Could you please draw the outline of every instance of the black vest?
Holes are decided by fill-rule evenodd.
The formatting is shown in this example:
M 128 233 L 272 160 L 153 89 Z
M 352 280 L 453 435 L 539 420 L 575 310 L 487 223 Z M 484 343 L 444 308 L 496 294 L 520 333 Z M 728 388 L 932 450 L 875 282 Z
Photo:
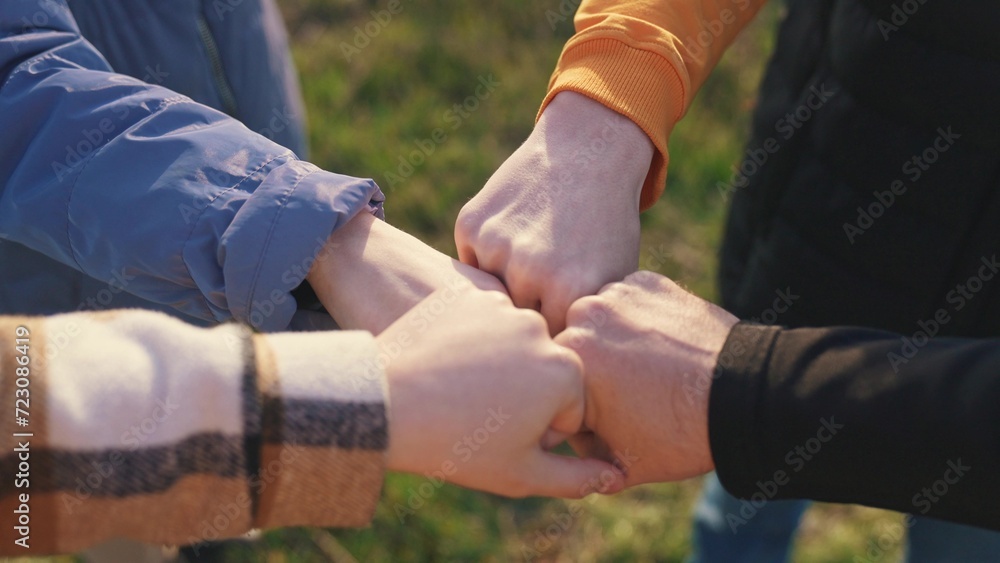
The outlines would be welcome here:
M 792 0 L 763 83 L 742 176 L 736 183 L 721 254 L 720 281 L 724 305 L 742 317 L 790 326 L 856 325 L 887 329 L 909 335 L 919 332 L 969 336 L 1000 336 L 1000 114 L 1000 3 L 966 0 Z

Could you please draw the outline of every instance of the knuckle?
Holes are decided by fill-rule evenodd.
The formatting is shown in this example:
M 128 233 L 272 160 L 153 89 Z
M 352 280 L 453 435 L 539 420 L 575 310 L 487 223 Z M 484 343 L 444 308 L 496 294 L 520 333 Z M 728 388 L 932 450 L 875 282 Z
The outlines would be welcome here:
M 551 342 L 549 345 L 548 360 L 554 369 L 558 370 L 559 373 L 578 378 L 583 376 L 583 362 L 578 354 L 571 348 L 567 347 Z
M 486 292 L 500 292 L 507 296 L 507 290 L 502 281 L 497 276 L 490 272 L 482 270 L 470 270 L 467 275 L 476 287 Z
M 509 302 L 508 292 L 507 289 L 501 281 L 496 277 L 490 274 L 488 278 L 484 278 L 481 282 L 482 289 L 488 292 L 499 293 L 505 298 L 504 301 Z
M 520 263 L 514 262 L 509 262 L 503 273 L 503 278 L 511 292 L 521 297 L 533 292 L 535 288 L 535 278 L 531 274 L 530 268 L 523 267 Z
M 616 281 L 608 283 L 602 286 L 596 294 L 600 296 L 605 296 L 616 295 L 624 291 L 629 287 L 630 282 L 630 278 L 628 276 L 621 281 Z
M 675 283 L 665 276 L 649 271 L 641 270 L 628 275 L 624 280 L 632 285 L 644 288 L 657 288 L 664 289 L 670 287 L 676 287 Z
M 502 234 L 493 230 L 487 224 L 478 228 L 474 236 L 474 241 L 473 245 L 478 253 L 483 254 L 485 259 L 491 262 L 504 262 L 507 268 L 511 268 L 510 258 L 512 251 L 512 243 L 510 239 Z
M 585 356 L 590 349 L 594 347 L 597 342 L 596 334 L 592 329 L 573 327 L 560 334 L 557 338 L 557 343 L 562 346 L 574 352 L 578 357 Z
M 568 285 L 576 277 L 573 271 L 572 262 L 568 263 L 563 255 L 547 241 L 547 236 L 536 233 L 527 232 L 525 227 L 512 232 L 511 236 L 514 249 L 512 260 L 522 269 L 532 272 L 535 277 L 546 280 L 548 284 Z
M 455 227 L 456 237 L 468 242 L 472 242 L 480 227 L 480 223 L 474 211 L 472 210 L 473 202 L 468 202 L 461 210 L 456 218 Z
M 515 310 L 518 317 L 518 321 L 523 325 L 525 330 L 533 337 L 537 338 L 541 335 L 548 335 L 547 325 L 544 317 L 538 312 L 534 310 L 524 308 Z
M 613 312 L 613 308 L 611 302 L 603 296 L 590 296 L 579 299 L 572 304 L 567 312 L 567 322 L 569 326 L 585 328 L 598 328 L 604 325 Z
M 502 288 L 502 283 L 500 291 L 474 291 L 475 295 L 481 300 L 483 301 L 484 306 L 496 309 L 503 309 L 512 308 L 512 304 L 510 299 L 506 292 Z
M 648 270 L 639 270 L 630 274 L 625 279 L 638 282 L 643 282 L 658 279 L 656 278 L 663 277 Z

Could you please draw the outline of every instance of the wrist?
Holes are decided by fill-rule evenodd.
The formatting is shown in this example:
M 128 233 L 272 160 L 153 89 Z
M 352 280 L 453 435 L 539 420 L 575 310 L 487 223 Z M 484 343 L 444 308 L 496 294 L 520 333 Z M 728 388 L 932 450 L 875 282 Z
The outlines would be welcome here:
M 327 311 L 342 328 L 353 329 L 363 329 L 377 332 L 373 327 L 366 324 L 358 314 L 365 312 L 364 308 L 359 311 L 355 304 L 360 301 L 359 294 L 363 294 L 366 283 L 370 283 L 372 274 L 366 266 L 363 259 L 367 247 L 372 246 L 373 225 L 381 220 L 367 213 L 361 213 L 332 233 L 315 259 L 307 275 L 306 279 Z
M 723 366 L 720 359 L 734 328 L 739 322 L 738 318 L 721 309 L 714 308 L 719 314 L 716 329 L 708 340 L 711 353 L 704 389 L 697 400 L 696 415 L 699 425 L 699 442 L 702 446 L 704 458 L 705 472 L 715 471 L 715 461 L 711 449 L 711 425 L 710 408 L 713 389 L 716 381 L 723 371 Z
M 428 419 L 426 411 L 422 411 L 421 405 L 433 403 L 433 398 L 427 395 L 420 381 L 427 385 L 427 380 L 400 364 L 398 358 L 403 350 L 412 343 L 411 333 L 404 328 L 403 333 L 390 329 L 375 337 L 375 342 L 378 353 L 376 362 L 384 367 L 387 395 L 387 423 L 388 441 L 385 453 L 386 467 L 388 471 L 410 473 L 420 473 L 421 445 L 419 438 L 425 431 L 422 423 Z
M 714 374 L 710 373 L 704 377 L 704 382 L 699 378 L 699 388 L 694 394 L 686 393 L 685 400 L 691 410 L 688 419 L 692 421 L 691 436 L 691 442 L 694 446 L 693 458 L 697 460 L 696 465 L 699 473 L 706 473 L 714 470 L 714 460 L 711 452 L 709 422 L 709 409 L 712 384 L 714 380 Z
M 372 224 L 380 220 L 368 213 L 359 213 L 346 224 L 332 233 L 317 256 L 305 279 L 315 288 L 318 285 L 328 285 L 329 278 L 336 273 L 335 268 L 338 263 L 345 262 L 347 257 L 353 254 L 359 255 L 364 248 L 370 233 Z
M 562 91 L 547 105 L 531 135 L 547 145 L 549 152 L 560 153 L 576 166 L 588 169 L 602 166 L 612 172 L 616 183 L 629 189 L 631 195 L 639 196 L 655 151 L 654 145 L 646 133 L 636 124 L 625 116 L 584 95 L 571 91 Z
M 388 440 L 385 455 L 387 470 L 395 472 L 409 472 L 409 463 L 405 461 L 405 453 L 409 446 L 406 435 L 400 431 L 400 419 L 404 418 L 401 410 L 405 408 L 406 400 L 405 391 L 400 389 L 399 382 L 391 375 L 391 370 L 387 367 L 385 374 L 386 378 L 388 399 L 387 404 L 387 416 Z
M 398 427 L 401 416 L 400 409 L 404 407 L 406 402 L 405 391 L 401 390 L 395 377 L 396 371 L 392 366 L 393 362 L 391 360 L 384 365 L 383 373 L 386 383 L 387 400 L 386 405 L 388 439 L 385 453 L 386 465 L 387 470 L 397 472 L 405 471 L 405 465 L 401 460 L 401 452 L 406 449 L 401 441 L 405 438 L 399 431 Z M 377 361 L 383 358 L 392 358 L 386 354 L 389 347 L 387 341 L 388 337 L 384 331 L 381 335 L 375 337 Z
M 694 447 L 692 454 L 700 473 L 706 473 L 715 469 L 715 465 L 711 450 L 710 429 L 710 409 L 712 389 L 720 372 L 720 358 L 729 336 L 739 319 L 720 308 L 711 305 L 699 340 L 699 358 L 696 362 L 694 381 L 685 381 L 683 399 L 688 409 L 688 420 L 692 421 L 689 438 Z

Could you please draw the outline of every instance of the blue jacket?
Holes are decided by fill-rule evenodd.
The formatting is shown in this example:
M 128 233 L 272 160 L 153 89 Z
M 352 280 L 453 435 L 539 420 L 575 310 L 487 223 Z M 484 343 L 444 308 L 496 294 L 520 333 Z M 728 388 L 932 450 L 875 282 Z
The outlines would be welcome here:
M 285 329 L 297 308 L 290 291 L 299 286 L 327 237 L 359 212 L 381 213 L 382 194 L 373 181 L 333 174 L 297 158 L 304 150 L 301 100 L 281 20 L 272 0 L 2 0 L 0 10 L 0 313 L 42 314 L 77 309 L 134 306 L 170 308 L 207 323 L 238 319 L 263 330 Z

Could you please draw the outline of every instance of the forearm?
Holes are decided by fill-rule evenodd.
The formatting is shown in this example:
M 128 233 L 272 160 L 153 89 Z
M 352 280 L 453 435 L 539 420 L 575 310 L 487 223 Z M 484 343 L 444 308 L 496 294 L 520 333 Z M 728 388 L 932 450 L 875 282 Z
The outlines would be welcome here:
M 0 140 L 0 234 L 100 280 L 115 274 L 128 281 L 127 291 L 151 301 L 170 305 L 190 315 L 209 321 L 239 320 L 265 330 L 285 329 L 297 306 L 289 293 L 302 282 L 309 265 L 331 233 L 358 213 L 379 211 L 382 195 L 373 181 L 336 175 L 296 159 L 290 151 L 253 132 L 234 119 L 169 90 L 114 73 L 98 52 L 82 39 L 64 0 L 9 0 L 0 9 L 0 128 L 5 133 Z M 25 27 L 31 21 L 46 21 L 42 28 Z
M 465 265 L 434 249 L 412 236 L 369 215 L 360 215 L 331 236 L 311 268 L 307 279 L 327 309 L 342 328 L 366 330 L 378 334 L 427 296 L 436 290 L 470 283 L 482 289 L 503 291 L 503 285 L 492 276 Z
M 642 209 L 651 206 L 663 189 L 668 158 L 667 143 L 672 127 L 685 113 L 695 95 L 726 49 L 764 3 L 764 0 L 583 0 L 575 16 L 576 34 L 567 42 L 549 85 L 549 91 L 542 105 L 542 113 L 557 94 L 563 91 L 575 91 L 599 102 L 632 120 L 648 135 L 656 151 L 643 185 Z
M 17 507 L 27 505 L 30 549 L 6 541 L 0 552 L 22 555 L 75 551 L 112 537 L 126 537 L 151 543 L 181 544 L 239 535 L 250 529 L 295 525 L 361 526 L 371 518 L 379 494 L 387 439 L 384 374 L 373 362 L 377 350 L 371 336 L 363 333 L 326 333 L 286 335 L 255 335 L 235 323 L 209 330 L 195 328 L 160 314 L 130 311 L 37 318 L 0 317 L 0 398 L 12 407 L 22 397 L 27 425 L 15 427 L 13 415 L 2 420 L 4 476 L 24 472 L 24 480 L 5 479 L 0 488 L 6 530 L 14 530 Z M 19 344 L 29 360 L 20 360 Z
M 995 341 L 936 338 L 919 347 L 907 348 L 899 336 L 883 332 L 852 328 L 782 330 L 774 328 L 740 326 L 733 331 L 719 359 L 721 369 L 712 385 L 709 416 L 712 451 L 719 477 L 730 492 L 747 499 L 760 492 L 770 499 L 801 498 L 864 504 L 1000 529 L 1000 513 L 992 502 L 1000 493 L 1000 487 L 994 478 L 1000 468 L 1000 451 L 995 430 L 1000 427 L 1000 376 L 1000 348 Z

